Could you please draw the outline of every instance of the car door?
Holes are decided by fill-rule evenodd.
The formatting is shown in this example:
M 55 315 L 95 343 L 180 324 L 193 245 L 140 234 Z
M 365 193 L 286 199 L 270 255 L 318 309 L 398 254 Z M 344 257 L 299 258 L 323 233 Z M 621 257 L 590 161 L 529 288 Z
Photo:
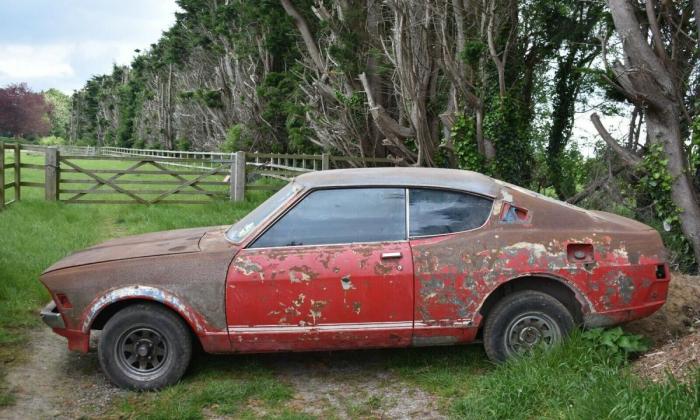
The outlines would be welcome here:
M 411 251 L 407 239 L 405 188 L 344 188 L 313 190 L 276 221 L 247 247 L 238 253 L 229 270 L 226 292 L 227 319 L 233 348 L 238 351 L 316 350 L 322 349 L 403 346 L 410 345 L 413 320 L 413 275 Z
M 409 212 L 409 237 L 414 259 L 415 283 L 414 345 L 428 345 L 457 343 L 472 340 L 476 331 L 472 322 L 480 301 L 474 297 L 478 295 L 472 276 L 472 253 L 479 248 L 479 235 L 487 234 L 483 227 L 489 218 L 493 204 L 493 199 L 459 191 L 422 188 L 410 188 L 408 192 Z

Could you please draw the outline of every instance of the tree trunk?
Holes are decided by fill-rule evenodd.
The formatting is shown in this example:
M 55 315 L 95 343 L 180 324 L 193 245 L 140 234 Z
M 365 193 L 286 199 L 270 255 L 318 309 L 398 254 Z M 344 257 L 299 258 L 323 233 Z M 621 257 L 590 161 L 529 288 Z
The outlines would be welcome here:
M 684 154 L 682 148 L 681 130 L 679 122 L 681 117 L 679 113 L 673 111 L 673 105 L 663 112 L 647 112 L 646 116 L 648 136 L 651 142 L 658 142 L 662 144 L 668 161 L 667 170 L 674 180 L 672 184 L 671 193 L 672 200 L 681 211 L 679 215 L 681 230 L 693 247 L 696 261 L 700 264 L 700 206 L 694 190 L 692 181 L 686 169 Z
M 659 35 L 653 38 L 654 46 L 649 44 L 648 29 L 643 30 L 638 17 L 639 11 L 636 1 L 624 0 L 609 0 L 608 2 L 616 29 L 621 38 L 625 55 L 625 63 L 615 63 L 614 68 L 620 89 L 639 106 L 643 107 L 649 141 L 662 144 L 667 158 L 667 170 L 674 180 L 671 187 L 671 199 L 681 211 L 679 217 L 682 232 L 693 247 L 696 262 L 700 264 L 700 206 L 688 172 L 687 159 L 684 148 L 684 140 L 680 124 L 684 104 L 679 100 L 677 80 L 674 76 Z M 653 13 L 646 13 L 649 19 L 656 19 Z

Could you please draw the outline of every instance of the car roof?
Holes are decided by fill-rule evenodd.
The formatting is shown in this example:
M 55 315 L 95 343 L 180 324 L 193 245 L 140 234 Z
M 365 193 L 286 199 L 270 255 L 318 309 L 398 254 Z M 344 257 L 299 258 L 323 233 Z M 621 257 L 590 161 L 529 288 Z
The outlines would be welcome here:
M 451 169 L 415 167 L 393 167 L 391 168 L 365 168 L 343 169 L 310 172 L 296 177 L 294 182 L 306 188 L 343 187 L 384 186 L 417 187 L 431 187 L 461 190 L 487 196 L 494 197 L 498 194 L 500 187 L 495 180 L 482 174 L 470 171 Z

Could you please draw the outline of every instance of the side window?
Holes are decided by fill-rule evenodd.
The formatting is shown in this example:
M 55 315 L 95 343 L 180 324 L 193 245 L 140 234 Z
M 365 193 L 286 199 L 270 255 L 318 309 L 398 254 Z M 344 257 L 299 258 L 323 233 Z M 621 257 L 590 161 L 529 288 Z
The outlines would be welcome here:
M 411 237 L 445 234 L 473 229 L 483 225 L 489 216 L 492 206 L 492 200 L 484 197 L 463 193 L 442 190 L 420 189 L 409 189 L 409 224 Z
M 312 192 L 286 214 L 253 243 L 252 248 L 368 242 L 406 240 L 405 211 L 405 190 L 401 188 L 358 188 L 356 189 L 339 189 L 319 190 Z

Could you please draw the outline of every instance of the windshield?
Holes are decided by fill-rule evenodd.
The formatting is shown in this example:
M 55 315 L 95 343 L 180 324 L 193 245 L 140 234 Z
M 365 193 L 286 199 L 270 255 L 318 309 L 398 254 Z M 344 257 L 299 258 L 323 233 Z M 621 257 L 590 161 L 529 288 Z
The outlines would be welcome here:
M 236 243 L 240 242 L 261 223 L 293 195 L 302 188 L 293 183 L 289 183 L 284 187 L 265 201 L 259 206 L 229 228 L 226 234 L 227 239 L 232 242 Z

